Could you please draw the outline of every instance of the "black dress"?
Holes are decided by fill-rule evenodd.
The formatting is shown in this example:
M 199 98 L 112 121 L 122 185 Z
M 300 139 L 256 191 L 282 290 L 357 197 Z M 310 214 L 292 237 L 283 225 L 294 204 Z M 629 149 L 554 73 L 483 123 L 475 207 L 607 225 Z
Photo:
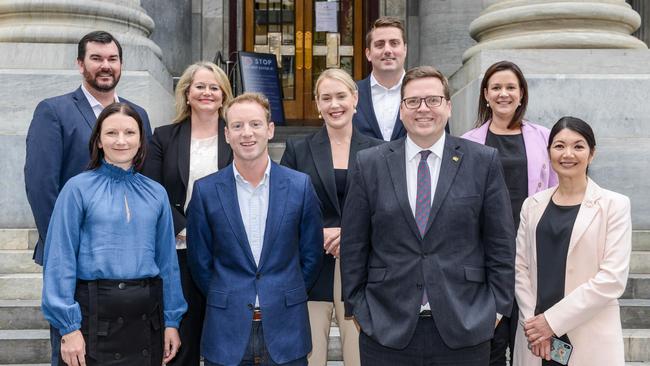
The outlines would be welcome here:
M 535 311 L 535 315 L 543 313 L 564 298 L 566 262 L 572 230 L 579 210 L 580 205 L 566 206 L 558 206 L 551 199 L 540 220 L 536 230 L 537 280 L 537 299 Z M 542 366 L 555 366 L 560 364 L 554 361 L 548 361 L 542 360 Z M 565 334 L 560 339 L 567 343 L 571 343 Z

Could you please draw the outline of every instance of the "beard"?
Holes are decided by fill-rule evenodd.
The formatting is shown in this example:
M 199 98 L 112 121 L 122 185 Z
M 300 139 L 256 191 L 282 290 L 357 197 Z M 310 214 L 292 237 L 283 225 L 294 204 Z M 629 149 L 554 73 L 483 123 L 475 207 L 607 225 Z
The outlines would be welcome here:
M 118 83 L 120 79 L 120 75 L 118 73 L 117 79 L 112 71 L 107 72 L 103 71 L 98 72 L 94 76 L 88 71 L 84 69 L 83 75 L 86 82 L 95 89 L 102 92 L 107 92 L 111 91 L 115 88 Z M 112 82 L 100 84 L 97 79 L 100 77 L 106 77 L 107 75 L 113 78 Z

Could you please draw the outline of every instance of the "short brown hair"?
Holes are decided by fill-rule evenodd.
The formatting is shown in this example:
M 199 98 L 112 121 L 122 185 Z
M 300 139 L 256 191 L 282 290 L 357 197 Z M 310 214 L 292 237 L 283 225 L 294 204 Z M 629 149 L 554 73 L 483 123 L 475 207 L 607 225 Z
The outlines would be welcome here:
M 265 112 L 266 122 L 271 122 L 270 119 L 271 115 L 270 110 L 270 104 L 267 98 L 263 94 L 259 93 L 247 92 L 236 97 L 227 102 L 224 107 L 224 111 L 223 116 L 226 121 L 226 126 L 228 126 L 228 122 L 227 113 L 230 108 L 235 104 L 249 102 L 257 103 L 263 108 Z
M 375 29 L 380 28 L 387 27 L 391 27 L 398 28 L 401 32 L 403 44 L 407 44 L 405 28 L 403 22 L 399 18 L 386 16 L 387 17 L 381 17 L 375 20 L 369 31 L 367 32 L 366 37 L 366 47 L 370 48 L 372 40 L 372 34 Z
M 133 159 L 132 163 L 136 170 L 140 170 L 144 162 L 146 151 L 147 142 L 144 133 L 142 120 L 140 116 L 129 104 L 125 103 L 115 102 L 106 107 L 99 115 L 89 141 L 90 161 L 87 169 L 95 169 L 101 166 L 104 155 L 103 149 L 99 148 L 99 145 L 103 123 L 109 116 L 116 114 L 122 114 L 133 118 L 137 123 L 140 136 L 140 146 Z
M 406 72 L 403 79 L 401 87 L 401 98 L 404 98 L 404 92 L 405 88 L 409 82 L 419 79 L 424 78 L 435 78 L 439 79 L 442 84 L 444 96 L 446 100 L 450 100 L 450 95 L 448 81 L 446 77 L 439 71 L 435 67 L 431 66 L 419 66 L 411 69 Z

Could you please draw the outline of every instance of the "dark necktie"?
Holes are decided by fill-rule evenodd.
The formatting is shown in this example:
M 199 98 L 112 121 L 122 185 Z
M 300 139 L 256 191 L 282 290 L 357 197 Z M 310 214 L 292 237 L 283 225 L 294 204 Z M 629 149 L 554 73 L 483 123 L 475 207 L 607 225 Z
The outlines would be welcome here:
M 418 166 L 417 177 L 416 209 L 415 217 L 418 228 L 422 237 L 423 237 L 426 229 L 431 208 L 431 178 L 427 159 L 431 152 L 432 151 L 427 150 L 420 151 L 421 159 Z M 428 302 L 426 287 L 423 292 L 421 304 L 424 305 Z

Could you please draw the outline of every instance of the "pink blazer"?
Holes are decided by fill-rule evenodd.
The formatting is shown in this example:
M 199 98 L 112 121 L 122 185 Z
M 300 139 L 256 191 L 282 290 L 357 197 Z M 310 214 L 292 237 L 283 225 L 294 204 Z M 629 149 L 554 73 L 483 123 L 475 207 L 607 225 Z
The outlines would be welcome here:
M 628 275 L 631 250 L 631 233 L 632 229 L 629 197 L 603 189 L 589 179 L 585 195 L 577 216 L 571 235 L 566 264 L 565 283 L 565 298 L 544 313 L 547 320 L 556 335 L 561 336 L 567 334 L 574 348 L 569 366 L 624 366 L 624 349 L 618 300 L 624 291 Z M 517 234 L 516 277 L 516 298 L 519 304 L 521 321 L 533 317 L 537 296 L 536 228 L 556 188 L 554 187 L 526 199 L 521 210 L 521 223 Z M 517 331 L 513 364 L 517 366 L 541 366 L 541 359 L 534 356 L 527 348 L 527 342 L 521 324 Z
M 556 173 L 551 168 L 547 147 L 550 130 L 545 127 L 523 120 L 521 128 L 526 151 L 527 163 L 528 185 L 528 197 L 549 187 L 557 185 L 558 181 Z M 479 127 L 471 130 L 461 136 L 464 138 L 484 145 L 490 124 L 490 120 Z

